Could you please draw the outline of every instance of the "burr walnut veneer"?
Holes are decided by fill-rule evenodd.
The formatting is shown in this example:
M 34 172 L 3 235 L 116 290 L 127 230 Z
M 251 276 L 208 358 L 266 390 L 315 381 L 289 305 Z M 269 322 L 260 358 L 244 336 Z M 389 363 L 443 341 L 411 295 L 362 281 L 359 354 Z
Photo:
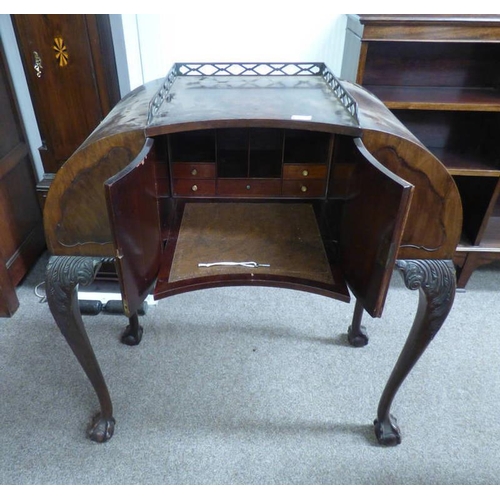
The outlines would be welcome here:
M 352 293 L 356 300 L 354 318 L 347 337 L 352 345 L 361 346 L 368 340 L 361 322 L 363 310 L 380 317 L 394 266 L 402 272 L 407 286 L 420 291 L 420 305 L 407 342 L 381 397 L 374 429 L 380 443 L 391 446 L 400 442 L 400 431 L 389 411 L 396 392 L 447 316 L 453 302 L 456 280 L 451 260 L 461 232 L 461 206 L 457 188 L 443 165 L 407 130 L 379 100 L 358 85 L 338 81 L 322 63 L 175 64 L 165 79 L 149 83 L 126 95 L 58 172 L 46 200 L 44 218 L 47 241 L 52 254 L 47 270 L 47 296 L 54 318 L 92 383 L 100 403 L 100 411 L 90 427 L 90 438 L 98 442 L 111 439 L 115 423 L 109 393 L 78 310 L 77 286 L 91 282 L 103 262 L 114 261 L 118 271 L 125 313 L 130 319 L 122 340 L 133 346 L 143 338 L 137 312 L 148 293 L 158 299 L 188 291 L 218 286 L 249 285 L 284 287 L 316 293 L 348 302 Z

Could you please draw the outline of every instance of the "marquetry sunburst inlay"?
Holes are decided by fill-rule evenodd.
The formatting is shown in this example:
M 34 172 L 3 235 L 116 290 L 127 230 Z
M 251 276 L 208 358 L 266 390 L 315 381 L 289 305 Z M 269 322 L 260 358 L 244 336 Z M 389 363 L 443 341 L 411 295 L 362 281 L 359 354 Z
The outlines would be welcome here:
M 55 52 L 55 56 L 59 63 L 59 66 L 62 67 L 67 66 L 69 57 L 67 50 L 64 40 L 60 37 L 56 37 L 54 40 L 54 44 L 53 48 Z

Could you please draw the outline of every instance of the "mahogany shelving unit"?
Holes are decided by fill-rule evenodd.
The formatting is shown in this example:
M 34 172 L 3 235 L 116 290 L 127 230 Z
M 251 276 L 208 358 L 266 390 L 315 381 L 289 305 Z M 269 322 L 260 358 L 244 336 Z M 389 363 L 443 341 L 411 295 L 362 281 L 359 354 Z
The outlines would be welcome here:
M 498 138 L 500 125 L 500 15 L 351 15 L 348 20 L 346 50 L 359 50 L 358 74 L 350 76 L 382 100 L 386 105 L 424 144 L 430 151 L 442 161 L 454 178 L 460 192 L 463 206 L 463 234 L 454 258 L 457 268 L 458 286 L 464 288 L 472 273 L 478 266 L 500 259 L 500 142 Z M 346 79 L 351 75 L 341 74 Z

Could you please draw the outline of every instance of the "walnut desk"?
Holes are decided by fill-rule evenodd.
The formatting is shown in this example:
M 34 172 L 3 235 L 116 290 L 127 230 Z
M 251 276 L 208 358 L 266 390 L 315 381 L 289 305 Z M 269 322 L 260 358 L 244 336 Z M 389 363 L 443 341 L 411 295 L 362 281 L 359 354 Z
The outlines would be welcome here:
M 351 345 L 364 346 L 368 340 L 361 323 L 363 311 L 380 318 L 393 268 L 401 270 L 407 287 L 420 290 L 419 306 L 408 339 L 382 394 L 374 427 L 379 443 L 393 446 L 401 441 L 399 429 L 389 411 L 397 391 L 446 318 L 455 297 L 455 272 L 451 261 L 461 230 L 462 210 L 456 186 L 444 167 L 392 114 L 378 99 L 359 86 L 337 79 L 323 63 L 200 63 L 175 63 L 165 79 L 151 82 L 133 91 L 118 104 L 59 171 L 49 191 L 44 212 L 46 238 L 51 255 L 46 274 L 47 299 L 56 322 L 92 384 L 101 408 L 90 429 L 90 439 L 100 442 L 111 439 L 115 423 L 109 393 L 78 309 L 77 286 L 90 283 L 103 262 L 115 262 L 128 324 L 121 340 L 130 345 L 139 343 L 143 333 L 136 313 L 149 292 L 157 299 L 188 291 L 218 286 L 247 285 L 286 287 L 316 293 L 348 302 L 352 293 L 357 301 L 348 335 Z

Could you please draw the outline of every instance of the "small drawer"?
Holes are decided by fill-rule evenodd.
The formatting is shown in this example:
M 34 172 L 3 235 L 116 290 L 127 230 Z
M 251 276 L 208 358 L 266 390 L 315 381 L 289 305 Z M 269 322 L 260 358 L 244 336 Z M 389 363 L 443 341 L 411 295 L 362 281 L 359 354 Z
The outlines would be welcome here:
M 284 164 L 283 169 L 283 179 L 325 179 L 327 175 L 327 166 L 324 164 L 312 164 L 305 163 L 301 164 Z
M 176 179 L 173 184 L 173 192 L 174 196 L 188 196 L 192 197 L 207 196 L 215 196 L 215 180 L 202 180 L 180 179 Z
M 280 196 L 281 192 L 281 184 L 280 179 L 219 179 L 217 186 L 217 194 L 221 196 L 239 196 L 243 197 L 264 196 Z
M 309 179 L 305 180 L 284 180 L 282 192 L 283 196 L 300 197 L 322 197 L 325 195 L 326 181 L 322 180 L 312 180 Z
M 172 175 L 174 179 L 188 179 L 192 178 L 211 179 L 215 178 L 216 167 L 215 163 L 207 162 L 174 162 L 172 165 Z

